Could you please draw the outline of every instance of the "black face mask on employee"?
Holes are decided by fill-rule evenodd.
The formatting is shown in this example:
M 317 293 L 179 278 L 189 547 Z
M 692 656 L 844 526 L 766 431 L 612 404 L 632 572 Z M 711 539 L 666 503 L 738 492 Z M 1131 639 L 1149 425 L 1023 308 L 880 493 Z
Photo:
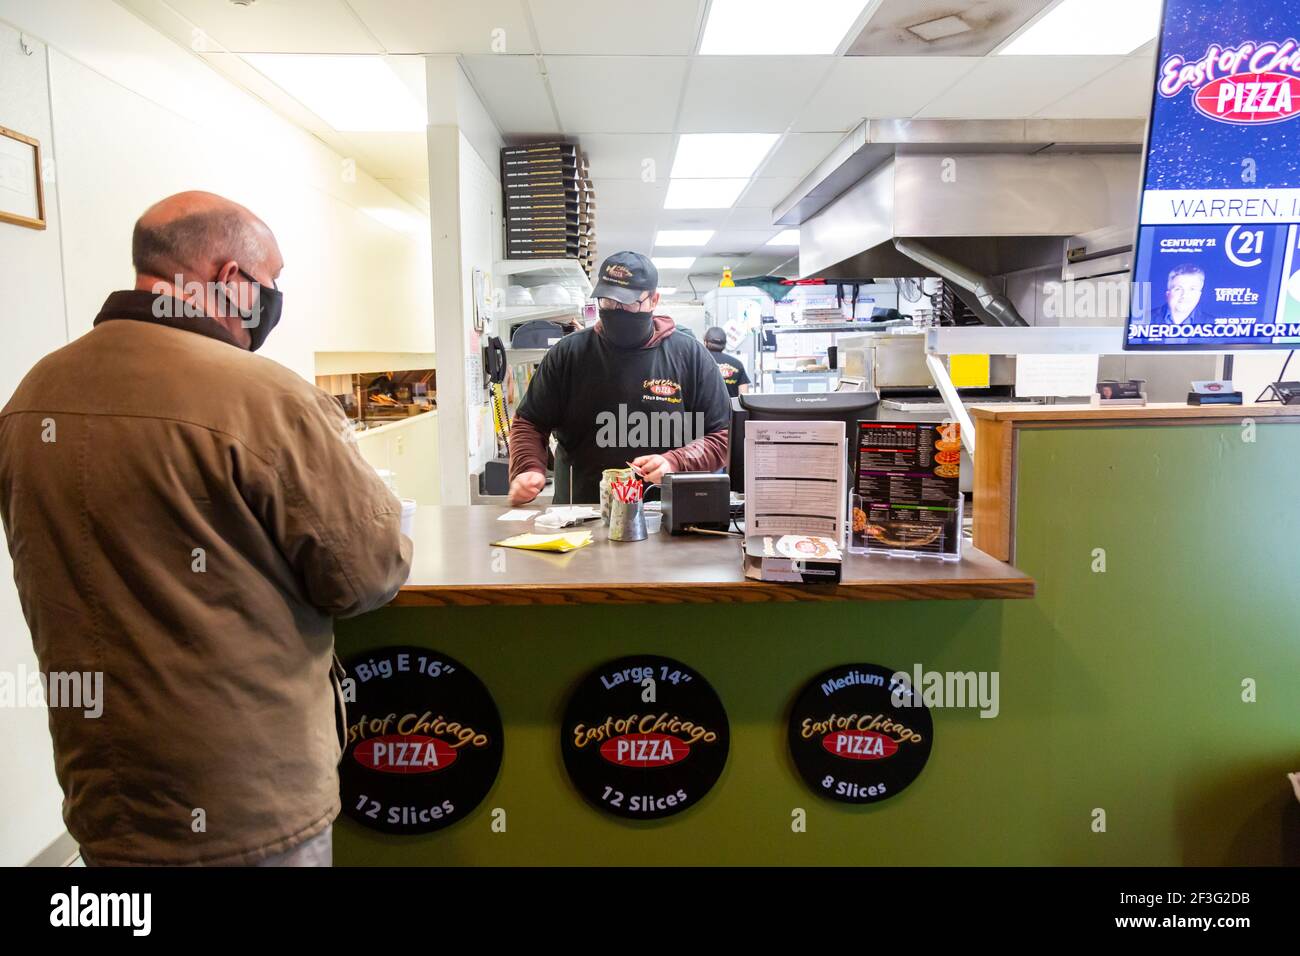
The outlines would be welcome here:
M 254 352 L 258 350 L 280 320 L 283 302 L 283 294 L 279 290 L 263 285 L 243 270 L 239 268 L 238 273 L 258 286 L 259 292 L 258 300 L 250 313 L 243 313 L 218 284 L 216 292 L 226 316 L 241 316 L 241 323 L 248 331 L 251 339 L 249 350 Z
M 644 346 L 649 340 L 653 332 L 653 312 L 632 312 L 621 309 L 611 309 L 601 308 L 599 312 L 603 336 L 613 346 L 626 349 L 635 349 Z

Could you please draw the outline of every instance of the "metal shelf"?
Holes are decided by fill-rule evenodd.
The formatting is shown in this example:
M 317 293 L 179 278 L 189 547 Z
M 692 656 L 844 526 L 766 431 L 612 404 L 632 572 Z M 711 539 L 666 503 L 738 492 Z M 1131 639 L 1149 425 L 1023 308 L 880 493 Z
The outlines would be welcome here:
M 540 362 L 546 354 L 549 349 L 518 349 L 506 348 L 507 360 L 512 364 L 526 364 Z
M 572 284 L 577 284 L 584 292 L 584 296 L 590 298 L 592 291 L 592 285 L 586 272 L 578 260 L 564 259 L 504 259 L 496 261 L 494 268 L 495 275 L 502 277 L 517 275 L 525 275 L 538 278 L 563 280 Z
M 500 306 L 493 308 L 492 320 L 524 321 L 540 319 L 565 318 L 581 317 L 584 307 L 575 304 L 550 306 Z
M 1123 347 L 1124 326 L 999 327 L 971 326 L 931 329 L 926 331 L 926 353 L 934 355 L 965 354 L 1013 355 L 1041 354 L 1082 354 L 1143 356 L 1156 355 L 1188 355 L 1187 349 L 1125 351 Z M 1227 355 L 1231 352 L 1197 349 L 1196 355 Z
M 824 333 L 829 332 L 867 332 L 880 331 L 887 328 L 904 324 L 900 322 L 882 323 L 860 322 L 862 323 L 850 323 L 802 324 L 794 326 L 762 326 L 762 332 L 770 331 L 778 334 L 808 332 Z

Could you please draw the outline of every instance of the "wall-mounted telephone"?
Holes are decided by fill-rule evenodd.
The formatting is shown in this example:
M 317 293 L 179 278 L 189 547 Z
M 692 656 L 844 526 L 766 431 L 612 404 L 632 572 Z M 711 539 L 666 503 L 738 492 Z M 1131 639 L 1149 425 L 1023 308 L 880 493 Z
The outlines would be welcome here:
M 500 337 L 490 336 L 485 347 L 484 364 L 493 415 L 494 429 L 499 452 L 503 452 L 507 461 L 509 456 L 509 432 L 510 424 L 506 405 L 503 385 L 508 371 L 508 360 L 505 347 Z
M 500 337 L 496 336 L 490 336 L 485 347 L 484 364 L 487 380 L 490 385 L 504 383 L 508 362 L 504 345 Z

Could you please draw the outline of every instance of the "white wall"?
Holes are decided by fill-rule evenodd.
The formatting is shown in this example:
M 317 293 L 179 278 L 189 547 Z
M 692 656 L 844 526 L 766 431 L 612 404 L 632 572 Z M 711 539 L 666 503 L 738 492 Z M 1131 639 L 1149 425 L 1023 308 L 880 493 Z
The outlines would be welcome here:
M 469 504 L 470 474 L 480 469 L 493 446 L 490 406 L 482 402 L 481 391 L 470 387 L 471 378 L 481 379 L 480 335 L 473 330 L 472 276 L 476 267 L 490 273 L 501 254 L 501 190 L 498 172 L 500 135 L 455 56 L 426 57 L 431 221 L 432 225 L 436 335 L 438 342 L 439 459 L 441 463 L 441 501 L 447 505 Z
M 423 215 L 317 140 L 217 74 L 199 58 L 109 0 L 0 0 L 0 124 L 39 137 L 52 164 L 53 182 L 47 183 L 48 231 L 41 233 L 0 223 L 0 395 L 6 400 L 21 377 L 38 358 L 87 330 L 107 294 L 133 285 L 129 241 L 134 220 L 151 203 L 181 189 L 209 189 L 247 205 L 270 224 L 284 252 L 285 316 L 262 352 L 312 380 L 315 351 L 434 351 L 429 240 L 383 226 L 362 209 L 386 208 L 414 218 Z M 44 712 L 0 708 L 0 865 L 24 863 L 58 836 L 62 827 Z M 34 666 L 29 637 L 20 613 L 6 551 L 0 558 L 0 669 L 11 674 L 21 665 Z M 18 29 L 37 41 L 35 54 L 27 58 L 18 48 Z
M 467 355 L 480 364 L 484 337 L 472 331 L 473 303 L 473 270 L 477 268 L 491 274 L 496 260 L 501 257 L 502 188 L 495 167 L 488 166 L 463 132 L 459 138 L 460 174 L 462 314 L 465 318 Z M 468 473 L 478 473 L 496 452 L 490 403 L 467 393 L 468 409 Z M 500 330 L 489 330 L 490 334 L 500 334 Z
M 66 342 L 63 287 L 60 261 L 57 183 L 46 182 L 47 228 L 42 232 L 0 223 L 0 338 L 0 404 L 7 402 L 21 376 L 41 357 Z M 0 865 L 24 865 L 61 833 L 60 792 L 56 781 L 45 708 L 0 706 Z M 38 139 L 46 149 L 52 139 L 46 76 L 46 49 L 38 44 L 30 57 L 19 51 L 19 32 L 0 22 L 0 124 Z M 13 680 L 19 672 L 36 673 L 36 662 L 14 585 L 8 548 L 0 550 L 0 680 Z
M 1251 350 L 1234 353 L 1233 379 L 1237 387 L 1243 394 L 1243 401 L 1253 402 L 1268 385 L 1279 380 L 1300 381 L 1300 355 L 1291 359 L 1284 378 L 1278 379 L 1288 353 L 1284 350 Z M 1273 395 L 1264 396 L 1271 400 Z

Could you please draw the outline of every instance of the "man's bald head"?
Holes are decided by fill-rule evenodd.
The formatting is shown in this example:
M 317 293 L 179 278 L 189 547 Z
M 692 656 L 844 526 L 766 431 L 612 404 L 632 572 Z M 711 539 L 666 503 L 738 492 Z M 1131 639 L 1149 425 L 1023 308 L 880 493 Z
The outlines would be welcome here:
M 180 299 L 190 308 L 224 326 L 242 347 L 252 347 L 253 340 L 244 317 L 253 316 L 263 288 L 274 289 L 284 262 L 271 230 L 247 208 L 209 192 L 192 191 L 172 195 L 149 208 L 135 225 L 132 244 L 133 263 L 136 271 L 136 289 Z
M 268 271 L 278 272 L 278 249 L 270 229 L 247 208 L 215 194 L 192 190 L 171 196 L 149 208 L 135 225 L 132 244 L 133 264 L 138 275 L 160 278 L 182 275 L 199 279 L 209 279 L 222 264 L 233 260 L 246 269 L 262 271 L 268 266 L 276 266 Z

